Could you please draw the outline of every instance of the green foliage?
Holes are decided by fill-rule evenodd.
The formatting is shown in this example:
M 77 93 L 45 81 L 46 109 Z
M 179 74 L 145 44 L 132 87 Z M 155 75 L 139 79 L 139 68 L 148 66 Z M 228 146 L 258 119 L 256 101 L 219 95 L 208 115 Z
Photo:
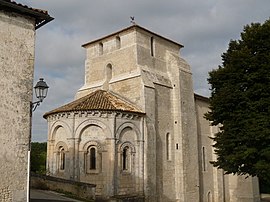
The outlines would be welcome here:
M 214 166 L 224 169 L 227 174 L 231 173 L 241 175 L 247 174 L 253 176 L 257 176 L 263 181 L 270 182 L 270 19 L 263 24 L 255 23 L 245 26 L 240 39 L 230 41 L 228 51 L 222 54 L 223 63 L 218 69 L 210 72 L 208 80 L 211 86 L 210 111 L 205 115 L 207 119 L 211 121 L 212 125 L 221 125 L 219 133 L 215 134 L 214 141 L 215 152 L 218 156 L 217 161 L 212 162 Z
M 259 182 L 260 192 L 262 193 L 266 193 L 270 194 L 270 182 L 268 182 L 260 180 Z
M 47 144 L 46 142 L 42 143 L 34 142 L 32 143 L 31 144 L 31 163 L 30 168 L 31 166 L 31 171 L 37 173 L 41 174 L 45 174 L 46 172 L 46 164 L 47 148 Z

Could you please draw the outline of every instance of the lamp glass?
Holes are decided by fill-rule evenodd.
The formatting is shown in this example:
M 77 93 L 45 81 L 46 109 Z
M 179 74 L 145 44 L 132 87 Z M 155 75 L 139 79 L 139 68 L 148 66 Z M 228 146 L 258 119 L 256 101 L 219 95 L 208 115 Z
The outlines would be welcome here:
M 40 101 L 41 103 L 46 96 L 47 96 L 48 88 L 49 88 L 47 84 L 46 83 L 43 78 L 39 78 L 41 79 L 39 80 L 34 88 L 35 88 L 35 92 L 36 96 Z

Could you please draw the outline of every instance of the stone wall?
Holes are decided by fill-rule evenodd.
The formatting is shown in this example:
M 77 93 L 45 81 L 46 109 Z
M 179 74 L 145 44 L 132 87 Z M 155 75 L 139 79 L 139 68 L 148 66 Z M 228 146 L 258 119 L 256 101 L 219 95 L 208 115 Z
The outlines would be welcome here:
M 200 97 L 195 96 L 196 110 L 197 117 L 198 137 L 198 146 L 199 160 L 200 182 L 200 197 L 201 201 L 205 201 L 209 198 L 217 200 L 223 201 L 223 190 L 222 175 L 221 170 L 214 169 L 214 168 L 210 161 L 214 160 L 214 148 L 210 145 L 213 145 L 213 140 L 210 139 L 211 135 L 211 131 L 210 122 L 204 118 L 204 114 L 209 110 L 208 106 L 208 102 L 207 102 Z M 218 180 L 219 176 L 221 178 Z
M 96 185 L 69 180 L 47 176 L 43 175 L 31 174 L 31 188 L 44 189 L 61 192 L 64 193 L 68 193 L 82 199 L 93 200 L 95 199 L 95 191 Z
M 28 18 L 12 13 L 7 13 L 1 10 L 0 13 L 0 45 L 0 70 L 0 87 L 1 91 L 0 98 L 0 140 L 1 144 L 0 151 L 0 201 L 26 201 L 27 191 L 27 156 L 29 144 L 30 126 L 30 102 L 32 98 L 33 75 L 34 63 L 35 21 L 31 18 Z
M 100 113 L 94 112 L 71 112 L 66 114 L 62 113 L 52 115 L 47 118 L 49 127 L 48 136 L 47 167 L 48 175 L 64 179 L 71 179 L 77 181 L 88 183 L 92 183 L 96 185 L 96 197 L 109 198 L 115 195 L 119 196 L 126 195 L 130 196 L 139 195 L 143 195 L 143 174 L 142 165 L 143 153 L 141 152 L 143 145 L 142 122 L 144 118 L 137 116 L 129 116 L 125 113 L 107 112 Z M 122 146 L 127 142 L 133 146 L 130 168 L 127 172 L 123 172 L 121 164 Z M 96 169 L 90 169 L 89 152 L 90 147 L 96 148 L 97 153 L 96 158 Z M 64 147 L 65 155 L 65 168 L 61 169 L 59 165 L 60 159 L 59 147 Z
M 77 92 L 77 98 L 96 89 L 105 87 L 127 99 L 143 110 L 146 114 L 144 125 L 144 147 L 142 151 L 144 155 L 144 193 L 148 201 L 172 201 L 176 199 L 184 201 L 192 200 L 198 198 L 198 162 L 196 128 L 194 101 L 191 73 L 189 66 L 183 59 L 179 57 L 181 45 L 168 40 L 162 37 L 135 26 L 113 35 L 95 41 L 85 46 L 87 53 L 85 69 L 85 85 Z M 106 83 L 108 64 L 111 69 L 111 79 Z M 195 168 L 194 173 L 188 171 Z M 117 41 L 121 43 L 117 47 Z
M 214 134 L 218 132 L 218 127 L 214 126 L 210 126 L 210 122 L 204 118 L 204 114 L 209 111 L 208 105 L 209 105 L 207 98 L 195 95 L 195 102 L 197 118 L 198 136 L 199 157 L 200 185 L 200 201 L 223 201 L 227 202 L 231 201 L 244 202 L 254 202 L 260 201 L 260 197 L 258 188 L 258 179 L 250 177 L 233 175 L 224 175 L 224 170 L 215 168 L 210 162 L 216 160 L 217 156 L 215 154 L 213 145 L 214 143 L 210 137 L 214 137 Z

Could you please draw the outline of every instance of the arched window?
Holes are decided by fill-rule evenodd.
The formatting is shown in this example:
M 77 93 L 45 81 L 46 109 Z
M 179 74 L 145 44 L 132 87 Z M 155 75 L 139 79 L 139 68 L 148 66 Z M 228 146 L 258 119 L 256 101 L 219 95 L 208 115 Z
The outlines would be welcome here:
M 94 143 L 87 147 L 85 154 L 85 172 L 88 173 L 95 173 L 95 174 L 99 173 L 101 169 L 102 155 L 100 149 L 97 144 Z
M 111 80 L 112 76 L 112 66 L 109 62 L 109 64 L 107 64 L 106 69 L 106 80 L 109 82 Z
M 171 160 L 171 136 L 168 132 L 166 135 L 166 156 L 167 160 Z
M 129 142 L 124 142 L 120 147 L 120 167 L 122 172 L 125 173 L 131 173 L 133 169 L 132 169 L 134 165 L 135 153 L 136 153 L 135 150 L 134 146 Z
M 119 36 L 117 36 L 116 39 L 116 49 L 120 49 L 121 47 L 121 40 Z
M 105 71 L 105 79 L 106 79 L 103 85 L 103 89 L 105 90 L 109 90 L 109 81 L 111 80 L 112 76 L 112 66 L 109 62 L 109 64 L 107 64 Z
M 91 170 L 95 170 L 96 168 L 96 150 L 93 146 L 91 149 L 90 147 L 90 167 L 89 165 L 90 169 Z
M 129 150 L 130 150 L 128 146 L 127 146 L 123 149 L 122 162 L 122 170 L 126 171 L 130 169 L 127 168 L 129 168 L 130 154 Z
M 99 45 L 99 55 L 103 55 L 103 43 L 100 42 Z
M 212 193 L 209 191 L 207 194 L 207 202 L 212 202 L 213 196 L 212 198 Z
M 65 163 L 66 159 L 64 158 L 66 158 L 65 153 L 65 151 L 63 147 L 60 147 L 59 150 L 59 169 L 61 170 L 65 170 Z

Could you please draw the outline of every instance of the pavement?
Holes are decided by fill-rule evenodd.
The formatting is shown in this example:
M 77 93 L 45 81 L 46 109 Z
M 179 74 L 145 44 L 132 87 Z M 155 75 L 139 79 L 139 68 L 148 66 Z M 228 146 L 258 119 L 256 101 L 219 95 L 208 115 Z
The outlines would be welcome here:
M 63 201 L 68 202 L 83 202 L 81 201 L 69 198 L 63 194 L 51 191 L 45 190 L 31 189 L 30 192 L 30 202 L 59 202 Z
M 70 198 L 69 198 L 63 194 L 52 191 L 47 190 L 31 189 L 30 192 L 30 202 L 67 202 L 82 202 L 82 201 Z M 261 194 L 261 202 L 270 202 L 270 194 Z

